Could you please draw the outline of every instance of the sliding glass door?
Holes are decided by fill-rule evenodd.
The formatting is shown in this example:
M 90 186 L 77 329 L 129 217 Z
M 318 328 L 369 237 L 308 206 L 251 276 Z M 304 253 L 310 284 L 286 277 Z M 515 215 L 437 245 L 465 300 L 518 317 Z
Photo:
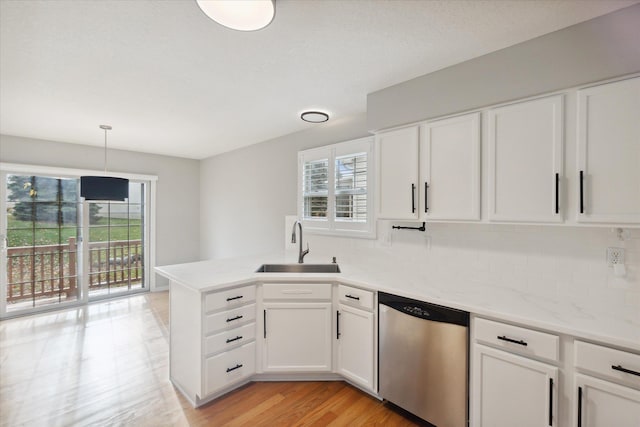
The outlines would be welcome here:
M 122 202 L 87 202 L 80 199 L 79 178 L 4 172 L 0 176 L 0 240 L 2 252 L 0 259 L 0 317 L 28 314 L 61 306 L 85 303 L 92 299 L 106 298 L 148 290 L 147 257 L 147 214 L 148 182 L 130 180 L 129 187 L 130 198 Z

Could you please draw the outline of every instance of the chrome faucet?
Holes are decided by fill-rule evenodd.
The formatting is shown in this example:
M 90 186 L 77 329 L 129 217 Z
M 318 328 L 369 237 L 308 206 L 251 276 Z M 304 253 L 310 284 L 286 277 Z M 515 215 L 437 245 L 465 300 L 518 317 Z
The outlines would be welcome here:
M 300 239 L 299 246 L 299 254 L 298 263 L 304 263 L 304 256 L 309 253 L 309 246 L 307 242 L 307 249 L 303 251 L 303 239 L 302 224 L 298 219 L 293 225 L 291 243 L 296 243 L 296 224 L 299 228 Z

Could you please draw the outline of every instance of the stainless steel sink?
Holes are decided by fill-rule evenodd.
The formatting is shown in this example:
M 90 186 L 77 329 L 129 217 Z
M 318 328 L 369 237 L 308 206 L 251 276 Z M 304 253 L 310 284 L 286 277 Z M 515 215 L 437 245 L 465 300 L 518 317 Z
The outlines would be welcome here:
M 263 264 L 255 271 L 258 273 L 339 273 L 341 272 L 338 264 Z

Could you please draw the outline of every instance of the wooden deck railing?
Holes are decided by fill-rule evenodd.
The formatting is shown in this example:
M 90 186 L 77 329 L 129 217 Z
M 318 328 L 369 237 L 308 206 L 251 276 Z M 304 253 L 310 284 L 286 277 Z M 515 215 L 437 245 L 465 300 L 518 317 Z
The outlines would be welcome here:
M 77 296 L 78 276 L 77 278 L 78 246 L 75 238 L 70 238 L 66 244 L 19 247 L 11 247 L 7 249 L 7 302 L 16 302 L 27 299 L 57 296 L 63 294 L 68 298 Z M 126 241 L 98 242 L 89 243 L 89 291 L 111 287 L 127 286 L 141 281 L 143 276 L 143 253 L 141 240 L 130 240 Z

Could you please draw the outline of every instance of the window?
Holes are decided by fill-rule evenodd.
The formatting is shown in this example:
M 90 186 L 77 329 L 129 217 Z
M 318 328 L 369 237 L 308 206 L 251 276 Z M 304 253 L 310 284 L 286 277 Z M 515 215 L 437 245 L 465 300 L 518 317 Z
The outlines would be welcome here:
M 372 194 L 373 181 L 372 158 L 373 138 L 365 138 L 299 152 L 299 215 L 308 231 L 317 233 L 369 237 L 374 237 Z

